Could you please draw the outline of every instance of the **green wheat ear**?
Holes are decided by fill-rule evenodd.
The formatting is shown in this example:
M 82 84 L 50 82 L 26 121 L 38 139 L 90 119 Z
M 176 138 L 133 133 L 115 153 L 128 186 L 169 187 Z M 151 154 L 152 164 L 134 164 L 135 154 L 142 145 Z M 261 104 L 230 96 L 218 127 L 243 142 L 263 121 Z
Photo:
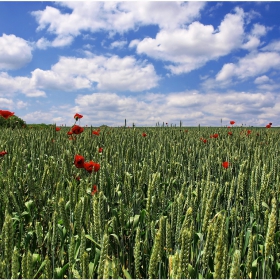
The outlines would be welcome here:
M 136 278 L 140 278 L 140 274 L 141 256 L 141 252 L 140 248 L 141 244 L 140 233 L 140 229 L 141 228 L 137 227 L 135 240 L 134 251 L 135 268 L 135 274 Z
M 275 245 L 274 244 L 274 239 L 277 222 L 277 210 L 276 212 L 277 203 L 275 198 L 273 198 L 272 201 L 272 208 L 271 213 L 269 217 L 268 226 L 265 243 L 265 258 L 267 259 L 272 249 Z
M 103 236 L 103 240 L 100 254 L 100 258 L 98 268 L 98 279 L 102 279 L 104 271 L 105 262 L 107 258 L 109 241 L 109 236 L 105 233 Z
M 32 254 L 28 249 L 27 256 L 27 278 L 31 279 L 32 277 L 33 279 L 33 258 Z
M 239 250 L 235 250 L 235 252 L 234 252 L 231 266 L 230 275 L 230 279 L 240 279 L 240 267 L 241 255 Z
M 85 279 L 89 279 L 89 256 L 87 252 L 84 252 L 81 259 L 82 261 L 82 278 Z
M 67 214 L 66 211 L 65 201 L 64 198 L 61 197 L 59 200 L 58 206 L 59 206 L 60 215 L 62 219 L 64 225 L 67 230 L 70 231 L 70 222 Z
M 18 249 L 15 247 L 13 251 L 12 260 L 12 279 L 18 279 L 19 269 L 20 268 L 19 257 Z
M 246 262 L 246 266 L 247 276 L 251 273 L 252 269 L 253 252 L 253 248 L 254 236 L 252 232 L 251 232 L 249 240 L 248 249 L 247 257 Z
M 155 236 L 155 239 L 154 244 L 152 248 L 152 251 L 149 263 L 148 274 L 150 279 L 157 275 L 156 269 L 159 259 L 160 248 L 161 242 L 161 238 L 160 231 L 158 231 Z
M 4 246 L 3 245 L 4 256 L 6 264 L 6 268 L 7 273 L 6 277 L 10 277 L 11 264 L 10 266 L 10 264 L 12 259 L 13 245 L 13 240 L 14 236 L 13 225 L 12 217 L 8 214 L 6 214 L 2 232 L 2 242 Z
M 215 255 L 214 262 L 214 277 L 215 279 L 219 279 L 223 278 L 223 263 L 225 260 L 224 258 L 226 253 L 227 253 L 227 244 L 225 241 L 226 232 L 225 231 L 225 216 L 221 217 L 223 218 L 218 217 L 218 219 L 221 219 L 219 223 L 217 220 L 217 225 L 220 226 L 220 229 L 218 233 L 218 237 L 216 245 Z
M 44 277 L 47 279 L 52 279 L 51 263 L 51 262 L 48 256 L 46 256 L 45 259 L 46 263 L 44 269 Z
M 180 260 L 179 265 L 182 275 L 183 278 L 188 278 L 189 276 L 188 270 L 187 270 L 189 262 L 190 256 L 191 244 L 192 238 L 191 230 L 184 229 L 182 235 L 182 243 L 180 255 Z

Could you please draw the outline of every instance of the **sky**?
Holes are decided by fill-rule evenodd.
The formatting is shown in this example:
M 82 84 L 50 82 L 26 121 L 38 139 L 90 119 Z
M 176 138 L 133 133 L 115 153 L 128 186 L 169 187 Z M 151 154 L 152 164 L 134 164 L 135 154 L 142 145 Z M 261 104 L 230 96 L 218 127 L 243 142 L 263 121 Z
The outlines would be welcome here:
M 251 126 L 264 126 L 271 122 L 275 126 L 280 126 L 280 2 L 209 2 L 195 1 L 185 2 L 163 1 L 119 2 L 73 1 L 47 2 L 41 1 L 21 2 L 0 2 L 0 109 L 11 111 L 28 123 L 41 123 L 73 126 L 75 112 L 84 115 L 79 124 L 85 126 L 123 126 L 125 118 L 128 126 L 154 126 L 158 123 L 166 123 L 179 126 L 181 120 L 183 126 L 217 126 L 228 125 L 230 120 L 234 120 L 236 125 Z

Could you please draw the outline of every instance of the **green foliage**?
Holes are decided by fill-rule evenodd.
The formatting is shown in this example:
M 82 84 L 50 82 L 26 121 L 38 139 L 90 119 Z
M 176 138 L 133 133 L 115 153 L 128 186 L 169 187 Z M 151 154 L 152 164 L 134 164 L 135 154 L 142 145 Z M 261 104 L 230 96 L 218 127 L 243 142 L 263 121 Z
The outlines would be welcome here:
M 22 119 L 14 115 L 6 119 L 4 117 L 0 116 L 0 127 L 9 128 L 22 128 L 27 125 L 26 124 Z

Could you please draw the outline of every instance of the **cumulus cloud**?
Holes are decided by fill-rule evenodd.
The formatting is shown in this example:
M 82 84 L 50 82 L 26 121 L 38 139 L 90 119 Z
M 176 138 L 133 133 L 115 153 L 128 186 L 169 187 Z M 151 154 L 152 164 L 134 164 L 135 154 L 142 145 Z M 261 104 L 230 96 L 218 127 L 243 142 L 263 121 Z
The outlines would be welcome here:
M 260 37 L 266 35 L 267 31 L 271 29 L 263 25 L 257 23 L 255 24 L 254 24 L 252 29 L 250 33 L 247 36 L 247 42 L 242 45 L 242 48 L 247 50 L 251 51 L 255 49 L 261 44 Z
M 205 25 L 197 21 L 192 23 L 185 29 L 166 30 L 162 30 L 157 34 L 155 39 L 151 38 L 146 38 L 141 41 L 138 40 L 134 40 L 130 43 L 130 47 L 136 47 L 137 54 L 145 54 L 156 59 L 167 61 L 173 63 L 166 66 L 173 74 L 187 73 L 202 66 L 207 62 L 228 54 L 242 45 L 244 32 L 244 13 L 242 9 L 236 8 L 234 14 L 227 14 L 216 31 L 212 25 Z
M 3 34 L 0 38 L 0 70 L 11 70 L 18 69 L 24 66 L 29 63 L 32 59 L 32 48 L 28 42 L 23 39 L 12 34 L 10 35 Z
M 26 114 L 20 117 L 27 122 L 25 123 L 45 123 L 47 124 L 54 123 L 53 118 L 53 113 L 51 110 L 50 112 L 34 111 L 34 112 Z
M 0 96 L 0 102 L 2 110 L 4 108 L 6 108 L 10 110 L 13 108 L 14 103 L 12 99 L 2 98 Z
M 257 77 L 254 81 L 255 84 L 262 84 L 268 82 L 270 82 L 271 81 L 268 76 L 264 75 L 263 76 Z
M 274 40 L 274 41 L 270 43 L 261 49 L 263 51 L 269 51 L 276 52 L 280 52 L 280 40 Z
M 216 81 L 222 81 L 229 80 L 234 77 L 238 79 L 244 79 L 257 76 L 263 74 L 272 69 L 280 69 L 280 55 L 275 52 L 253 52 L 240 59 L 237 64 L 229 63 L 225 64 L 222 68 L 220 72 L 216 76 Z
M 140 61 L 131 56 L 127 56 L 122 58 L 115 55 L 110 57 L 100 56 L 93 56 L 89 58 L 60 57 L 59 61 L 48 70 L 35 69 L 32 73 L 31 81 L 39 88 L 52 89 L 58 89 L 67 91 L 71 91 L 80 89 L 89 88 L 96 84 L 97 89 L 103 90 L 126 91 L 131 91 L 135 92 L 150 89 L 157 86 L 159 78 L 156 74 L 153 65 L 149 64 L 144 61 Z
M 43 37 L 38 40 L 35 44 L 38 49 L 42 49 L 44 50 L 48 48 L 49 47 L 63 47 L 71 44 L 74 39 L 74 37 L 72 36 L 63 35 L 61 36 L 57 36 L 53 41 L 49 41 L 49 40 Z
M 0 98 L 1 109 L 3 109 L 14 110 L 15 108 L 20 109 L 24 108 L 28 106 L 28 103 L 21 100 L 16 101 L 16 102 L 12 99 L 4 98 Z
M 62 13 L 58 8 L 47 6 L 45 10 L 33 11 L 32 13 L 39 25 L 37 29 L 39 31 L 45 29 L 51 34 L 55 34 L 57 37 L 54 42 L 48 42 L 43 38 L 36 43 L 39 48 L 53 46 L 51 47 L 65 46 L 71 44 L 73 38 L 79 35 L 83 32 L 90 32 L 107 31 L 112 34 L 117 32 L 121 34 L 142 25 L 152 24 L 157 25 L 161 28 L 173 29 L 184 25 L 199 17 L 201 11 L 205 5 L 205 2 L 115 2 L 97 2 L 93 1 L 89 2 L 65 2 L 57 2 L 58 5 L 71 9 L 72 13 Z
M 46 96 L 44 90 L 52 90 L 73 91 L 83 89 L 89 89 L 95 87 L 100 90 L 129 91 L 136 92 L 150 89 L 156 87 L 160 78 L 156 73 L 153 65 L 144 61 L 136 60 L 133 56 L 128 56 L 121 58 L 115 55 L 110 57 L 104 56 L 94 56 L 90 52 L 91 56 L 87 58 L 61 57 L 57 63 L 52 66 L 50 70 L 43 70 L 38 68 L 31 72 L 31 77 L 13 77 L 5 72 L 0 72 L 0 94 L 5 95 L 15 93 L 22 93 L 30 97 Z
M 123 48 L 127 43 L 127 41 L 125 40 L 121 40 L 123 41 L 115 41 L 110 44 L 110 48 Z
M 184 125 L 194 126 L 199 124 L 204 125 L 220 125 L 220 119 L 222 118 L 224 122 L 234 119 L 238 125 L 245 123 L 248 125 L 261 125 L 267 123 L 268 115 L 273 111 L 275 115 L 279 104 L 280 106 L 280 101 L 277 96 L 269 92 L 259 92 L 255 93 L 249 92 L 234 92 L 232 91 L 221 94 L 213 92 L 209 93 L 202 93 L 195 91 L 187 91 L 183 92 L 175 92 L 167 94 L 149 93 L 140 96 L 122 96 L 112 92 L 83 95 L 78 96 L 75 101 L 76 105 L 73 111 L 83 112 L 86 117 L 85 122 L 95 125 L 99 125 L 106 124 L 110 126 L 118 126 L 123 125 L 125 118 L 130 126 L 134 123 L 143 126 L 154 126 L 158 122 L 167 122 L 179 125 L 181 119 Z M 255 117 L 259 115 L 263 116 L 261 118 Z M 157 108 L 156 112 L 153 108 Z
M 18 93 L 22 93 L 29 97 L 40 97 L 45 96 L 45 92 L 38 89 L 37 89 L 32 80 L 32 79 L 25 77 L 13 77 L 8 74 L 8 73 L 4 72 L 0 72 L 0 94 L 4 96 L 13 94 Z

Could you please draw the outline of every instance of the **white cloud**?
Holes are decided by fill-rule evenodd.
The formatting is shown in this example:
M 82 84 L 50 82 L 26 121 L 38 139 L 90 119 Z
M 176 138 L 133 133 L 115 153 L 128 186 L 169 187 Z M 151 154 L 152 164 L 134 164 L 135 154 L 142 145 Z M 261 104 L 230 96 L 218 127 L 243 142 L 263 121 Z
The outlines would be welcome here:
M 136 46 L 138 54 L 145 54 L 153 58 L 171 62 L 172 64 L 166 66 L 172 73 L 177 74 L 189 72 L 202 66 L 209 61 L 226 55 L 239 48 L 242 44 L 244 32 L 243 26 L 244 22 L 244 13 L 242 9 L 236 7 L 235 14 L 227 14 L 216 31 L 212 25 L 204 25 L 198 22 L 191 23 L 186 29 L 162 30 L 158 33 L 155 39 L 151 38 L 146 38 L 142 41 L 134 40 L 130 43 L 130 47 L 134 47 Z
M 253 50 L 257 48 L 260 44 L 260 39 L 254 36 L 248 36 L 248 41 L 241 47 L 244 49 L 249 50 Z
M 46 96 L 44 92 L 36 88 L 36 87 L 31 79 L 26 77 L 13 77 L 9 75 L 5 72 L 0 72 L 0 94 L 5 95 L 9 95 L 17 93 L 22 93 L 29 97 L 39 97 Z
M 260 37 L 266 35 L 267 31 L 267 28 L 263 25 L 257 23 L 253 25 L 253 30 L 252 28 L 251 34 L 254 36 Z
M 22 93 L 30 97 L 46 96 L 44 90 L 52 90 L 73 91 L 81 89 L 90 89 L 95 85 L 100 90 L 129 91 L 135 92 L 139 91 L 148 90 L 157 86 L 160 78 L 157 76 L 153 65 L 144 61 L 136 60 L 133 56 L 128 56 L 121 58 L 115 55 L 110 57 L 100 56 L 95 56 L 90 53 L 92 57 L 86 58 L 60 57 L 59 61 L 48 70 L 43 70 L 38 68 L 31 72 L 31 78 L 23 77 L 13 77 L 4 72 L 0 72 L 0 95 L 5 95 L 9 94 Z
M 122 58 L 115 55 L 110 57 L 100 56 L 93 56 L 89 58 L 60 57 L 59 62 L 52 66 L 50 70 L 35 69 L 32 73 L 32 82 L 39 88 L 58 89 L 68 91 L 72 91 L 85 88 L 91 88 L 93 83 L 97 83 L 97 88 L 101 90 L 127 91 L 141 91 L 150 89 L 157 86 L 159 78 L 156 74 L 153 65 L 145 62 L 137 60 L 133 57 L 129 56 Z
M 46 44 L 37 43 L 38 46 L 65 46 L 71 44 L 73 37 L 80 35 L 83 32 L 97 32 L 101 30 L 107 31 L 112 35 L 116 32 L 123 33 L 142 25 L 154 24 L 162 28 L 166 28 L 170 29 L 180 27 L 194 19 L 199 17 L 200 11 L 205 6 L 205 2 L 116 2 L 97 2 L 93 1 L 73 2 L 66 2 L 57 2 L 58 5 L 72 9 L 72 13 L 63 13 L 57 8 L 47 6 L 45 10 L 37 11 L 33 11 L 32 14 L 36 19 L 39 25 L 37 29 L 39 31 L 46 28 L 49 33 L 54 34 L 58 36 L 54 42 Z
M 23 100 L 19 100 L 15 102 L 14 101 L 16 100 L 5 98 L 1 98 L 0 96 L 0 102 L 1 106 L 0 109 L 7 109 L 13 111 L 17 108 L 17 109 L 21 109 L 27 107 L 28 105 L 28 103 L 26 102 L 21 101 Z
M 223 94 L 213 92 L 205 94 L 197 92 L 187 91 L 185 92 L 177 92 L 166 94 L 161 94 L 151 93 L 138 96 L 120 96 L 114 93 L 97 93 L 78 96 L 75 101 L 76 105 L 73 109 L 73 112 L 82 112 L 84 123 L 96 125 L 106 124 L 110 126 L 118 126 L 123 125 L 125 118 L 131 127 L 133 121 L 136 125 L 147 126 L 154 126 L 158 122 L 167 122 L 179 125 L 181 119 L 184 125 L 194 126 L 199 124 L 204 125 L 220 125 L 220 119 L 222 118 L 224 122 L 234 119 L 238 125 L 245 123 L 248 125 L 265 124 L 270 113 L 276 114 L 277 107 L 280 102 L 274 94 L 267 92 L 258 93 L 244 92 L 227 92 Z M 276 125 L 277 120 L 269 119 Z
M 26 108 L 28 105 L 28 103 L 21 100 L 19 101 L 17 101 L 16 106 L 18 109 Z
M 267 45 L 260 50 L 264 51 L 271 51 L 280 52 L 280 40 L 276 40 L 272 42 Z
M 6 108 L 10 110 L 14 107 L 14 103 L 12 99 L 2 98 L 0 96 L 0 99 L 1 109 Z
M 113 48 L 123 48 L 127 43 L 127 41 L 123 40 L 121 41 L 115 41 L 112 43 L 111 43 L 110 47 Z
M 51 110 L 50 112 L 34 111 L 34 112 L 26 114 L 27 115 L 19 116 L 27 123 L 33 123 L 31 124 L 38 123 L 45 123 L 47 124 L 54 123 L 53 118 L 53 113 Z
M 160 29 L 174 29 L 182 27 L 186 24 L 190 23 L 195 19 L 199 17 L 201 11 L 205 6 L 206 2 L 202 2 L 198 1 L 194 2 L 177 2 L 167 1 L 161 2 L 153 1 L 135 2 L 131 2 L 127 1 L 120 4 L 120 7 L 129 13 L 131 13 L 134 19 L 136 24 L 139 23 L 139 25 L 147 25 L 151 24 L 158 25 Z
M 229 63 L 224 65 L 220 72 L 216 76 L 216 81 L 222 81 L 229 80 L 234 77 L 238 79 L 244 79 L 257 76 L 263 74 L 272 69 L 280 69 L 280 55 L 275 52 L 263 52 L 261 53 L 253 52 L 240 59 L 237 64 Z
M 268 82 L 270 82 L 271 81 L 268 76 L 264 75 L 263 76 L 257 77 L 254 82 L 256 84 L 262 84 Z
M 10 35 L 3 34 L 0 38 L 0 69 L 7 70 L 19 69 L 29 63 L 32 59 L 32 48 L 28 43 L 28 42 L 23 39 L 12 34 Z
M 48 48 L 49 47 L 63 47 L 71 44 L 74 38 L 71 36 L 58 36 L 52 41 L 50 41 L 43 37 L 38 40 L 35 45 L 36 45 L 36 47 L 40 49 L 44 49 L 44 50 Z
M 247 42 L 242 45 L 242 49 L 246 49 L 251 51 L 255 49 L 261 44 L 260 37 L 266 35 L 267 31 L 271 29 L 269 28 L 268 28 L 263 25 L 256 23 L 258 24 L 254 24 L 250 34 L 247 35 Z

